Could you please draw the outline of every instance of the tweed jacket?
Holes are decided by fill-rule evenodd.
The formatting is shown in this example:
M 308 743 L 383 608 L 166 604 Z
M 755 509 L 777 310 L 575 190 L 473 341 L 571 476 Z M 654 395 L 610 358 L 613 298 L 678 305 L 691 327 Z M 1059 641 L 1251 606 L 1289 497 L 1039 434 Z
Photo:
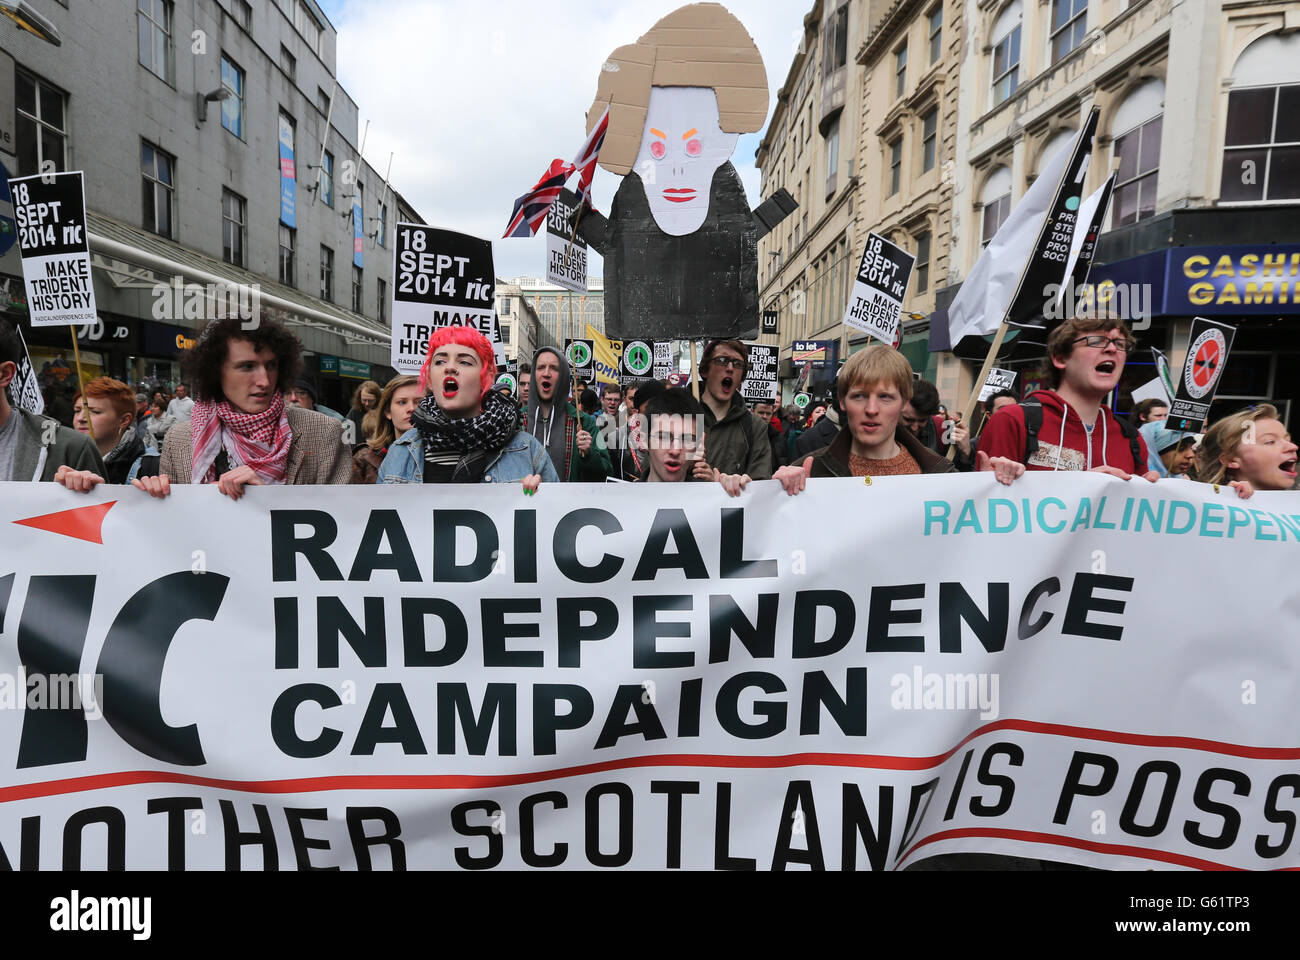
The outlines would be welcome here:
M 287 417 L 292 437 L 287 457 L 286 484 L 347 484 L 351 481 L 352 461 L 350 448 L 343 442 L 342 423 L 324 414 L 292 405 L 287 408 Z M 191 483 L 192 451 L 191 421 L 177 422 L 167 433 L 163 447 L 159 473 L 168 475 L 171 483 Z

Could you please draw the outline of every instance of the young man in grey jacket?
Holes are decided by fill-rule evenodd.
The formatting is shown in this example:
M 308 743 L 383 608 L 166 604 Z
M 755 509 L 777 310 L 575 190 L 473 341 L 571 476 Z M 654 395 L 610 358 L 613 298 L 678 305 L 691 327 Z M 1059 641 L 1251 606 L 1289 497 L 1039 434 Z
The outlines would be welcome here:
M 90 438 L 62 425 L 56 420 L 18 408 L 10 402 L 9 387 L 17 375 L 18 365 L 24 353 L 16 332 L 7 321 L 0 320 L 0 481 L 52 481 L 59 467 L 65 465 L 76 470 L 88 470 L 102 476 L 105 470 L 103 461 L 95 445 Z

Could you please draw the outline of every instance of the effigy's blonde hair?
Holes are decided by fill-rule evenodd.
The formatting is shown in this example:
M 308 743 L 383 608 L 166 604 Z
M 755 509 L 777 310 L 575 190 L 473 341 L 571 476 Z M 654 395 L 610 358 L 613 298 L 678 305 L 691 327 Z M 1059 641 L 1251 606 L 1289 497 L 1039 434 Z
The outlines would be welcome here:
M 617 48 L 603 64 L 596 96 L 586 118 L 588 133 L 598 123 L 608 103 L 611 117 L 598 163 L 609 172 L 621 175 L 630 174 L 641 144 L 652 87 L 708 87 L 716 92 L 721 129 L 728 133 L 752 133 L 761 130 L 766 119 L 769 93 L 766 71 L 758 48 L 740 21 L 719 3 L 699 3 L 679 8 L 660 20 L 634 44 Z
M 1248 430 L 1247 424 L 1263 419 L 1280 420 L 1278 410 L 1271 404 L 1265 403 L 1241 410 L 1218 421 L 1207 430 L 1197 449 L 1197 479 L 1206 483 L 1223 484 L 1236 479 L 1236 471 L 1228 468 L 1226 462 L 1235 458 Z

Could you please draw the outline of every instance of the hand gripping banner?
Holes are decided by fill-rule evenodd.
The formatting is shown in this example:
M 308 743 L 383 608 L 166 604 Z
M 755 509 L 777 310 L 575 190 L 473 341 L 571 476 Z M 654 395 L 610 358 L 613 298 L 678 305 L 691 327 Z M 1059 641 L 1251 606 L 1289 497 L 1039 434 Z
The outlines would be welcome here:
M 935 855 L 971 851 L 1130 869 L 1300 868 L 1300 579 L 1300 499 L 1289 493 L 1237 494 L 1184 480 L 1127 482 L 1097 474 L 1027 476 L 1006 488 L 984 473 L 947 476 L 813 481 L 795 498 L 764 481 L 732 500 L 717 486 L 615 485 L 594 502 L 587 487 L 553 484 L 526 498 L 518 487 L 263 487 L 234 503 L 211 488 L 179 487 L 163 502 L 114 486 L 81 496 L 51 484 L 0 484 L 0 869 L 255 869 L 902 869 Z

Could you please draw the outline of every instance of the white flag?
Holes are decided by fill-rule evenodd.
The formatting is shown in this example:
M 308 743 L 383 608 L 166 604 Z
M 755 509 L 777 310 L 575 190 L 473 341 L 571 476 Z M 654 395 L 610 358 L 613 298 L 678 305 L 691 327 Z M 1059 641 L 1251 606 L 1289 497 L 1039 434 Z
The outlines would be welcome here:
M 993 334 L 1005 317 L 1017 290 L 1074 151 L 1072 142 L 1058 150 L 998 230 L 963 283 L 948 310 L 950 345 L 955 346 L 964 336 Z

